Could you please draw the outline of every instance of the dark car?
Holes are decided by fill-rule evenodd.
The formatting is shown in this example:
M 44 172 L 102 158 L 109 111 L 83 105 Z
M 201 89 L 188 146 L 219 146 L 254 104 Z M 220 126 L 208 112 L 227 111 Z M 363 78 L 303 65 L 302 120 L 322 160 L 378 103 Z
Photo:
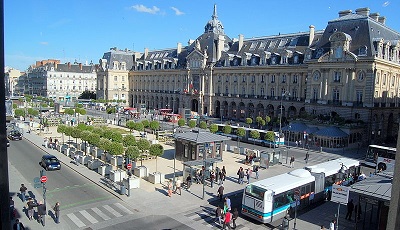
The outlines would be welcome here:
M 51 170 L 59 170 L 61 169 L 61 165 L 60 162 L 55 156 L 51 155 L 43 155 L 40 163 L 38 163 L 48 171 Z
M 8 138 L 11 140 L 22 140 L 22 135 L 19 131 L 13 130 L 9 132 Z

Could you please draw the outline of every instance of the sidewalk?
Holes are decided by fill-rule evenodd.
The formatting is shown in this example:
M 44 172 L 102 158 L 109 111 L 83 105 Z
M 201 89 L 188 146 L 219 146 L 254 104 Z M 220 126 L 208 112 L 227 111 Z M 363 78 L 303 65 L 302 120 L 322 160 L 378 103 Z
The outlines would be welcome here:
M 198 223 L 194 223 L 191 219 L 182 217 L 180 214 L 200 207 L 209 205 L 210 202 L 217 200 L 217 193 L 218 185 L 214 185 L 214 189 L 205 185 L 205 191 L 204 200 L 202 199 L 203 191 L 203 186 L 200 184 L 193 184 L 190 192 L 183 189 L 181 196 L 175 194 L 170 198 L 167 196 L 166 183 L 155 185 L 141 178 L 139 189 L 132 189 L 129 197 L 125 195 L 120 195 L 118 191 L 113 191 L 108 187 L 101 183 L 103 177 L 99 174 L 82 165 L 78 166 L 72 163 L 70 158 L 63 154 L 53 149 L 46 148 L 42 146 L 44 137 L 56 137 L 61 141 L 61 134 L 57 134 L 56 127 L 50 127 L 49 133 L 38 135 L 36 132 L 26 133 L 26 127 L 21 127 L 25 129 L 24 138 L 29 141 L 37 147 L 50 154 L 57 156 L 64 166 L 68 167 L 112 194 L 119 199 L 127 203 L 133 208 L 149 214 L 159 214 L 161 209 L 163 214 L 170 216 L 185 224 L 192 226 L 196 229 L 201 229 L 205 226 Z M 225 189 L 224 194 L 230 195 L 243 191 L 245 184 L 242 185 L 237 183 L 237 177 L 236 173 L 239 167 L 248 168 L 251 166 L 241 164 L 246 156 L 224 151 L 223 156 L 223 162 L 218 164 L 218 167 L 226 166 L 227 174 L 227 178 L 224 184 Z M 165 154 L 157 159 L 157 170 L 166 176 L 166 178 L 171 179 L 173 175 L 173 163 L 174 147 L 161 143 L 165 149 Z M 285 164 L 273 166 L 268 169 L 262 169 L 259 173 L 260 179 L 263 179 L 291 171 L 297 168 L 302 168 L 306 165 L 301 162 L 295 162 L 295 168 L 290 168 Z M 318 229 L 319 225 L 309 223 L 302 220 L 301 215 L 297 220 L 297 229 Z M 154 159 L 143 161 L 143 165 L 147 167 L 150 172 L 155 172 L 156 160 Z M 15 183 L 19 179 L 10 180 L 10 191 L 18 191 L 20 185 Z M 176 159 L 176 175 L 182 175 L 182 163 Z M 18 175 L 15 168 L 10 167 L 10 175 Z M 239 219 L 237 223 L 246 226 L 247 220 Z M 148 133 L 148 139 L 153 139 L 154 135 Z M 16 207 L 21 207 L 22 204 L 16 203 Z M 114 127 L 122 129 L 122 127 Z M 182 177 L 180 179 L 184 181 Z

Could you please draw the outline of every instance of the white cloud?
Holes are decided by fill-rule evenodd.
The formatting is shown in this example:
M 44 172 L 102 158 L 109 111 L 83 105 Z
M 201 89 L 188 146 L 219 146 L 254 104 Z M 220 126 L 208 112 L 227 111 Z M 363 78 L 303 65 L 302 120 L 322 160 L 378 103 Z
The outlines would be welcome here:
M 382 6 L 385 7 L 387 7 L 390 3 L 390 1 L 385 1 L 387 2 L 384 2 Z
M 134 9 L 139 12 L 141 12 L 153 14 L 157 14 L 160 10 L 158 7 L 154 6 L 151 8 L 149 8 L 143 5 L 134 5 L 130 7 L 130 8 Z
M 185 13 L 181 11 L 177 8 L 175 7 L 171 7 L 171 9 L 175 11 L 175 14 L 179 16 L 180 15 L 186 14 Z
M 44 42 L 40 42 L 41 45 L 48 45 L 48 42 L 42 41 Z

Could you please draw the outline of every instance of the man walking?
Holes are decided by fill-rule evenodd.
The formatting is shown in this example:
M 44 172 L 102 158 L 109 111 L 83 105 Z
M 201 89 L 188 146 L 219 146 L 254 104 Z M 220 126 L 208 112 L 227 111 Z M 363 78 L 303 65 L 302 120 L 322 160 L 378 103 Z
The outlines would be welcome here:
M 354 208 L 353 199 L 351 199 L 347 204 L 347 213 L 345 219 L 351 220 L 352 213 Z
M 244 176 L 244 172 L 243 168 L 240 168 L 239 177 L 239 183 L 242 184 L 243 184 Z
M 232 217 L 233 224 L 232 226 L 234 230 L 236 227 L 236 221 L 239 215 L 238 212 L 237 208 L 234 208 L 233 210 Z
M 222 225 L 223 217 L 223 215 L 222 210 L 220 206 L 218 206 L 216 210 L 216 216 L 220 225 Z
M 20 190 L 22 202 L 25 202 L 26 198 L 26 194 L 27 188 L 23 185 L 25 184 L 21 184 Z
M 293 155 L 290 160 L 290 168 L 293 168 L 294 167 L 294 163 L 295 159 Z
M 221 202 L 223 199 L 222 200 L 224 189 L 225 188 L 221 185 L 218 190 L 219 201 L 220 200 Z
M 190 173 L 186 179 L 187 187 L 187 191 L 190 191 L 190 188 L 192 183 L 192 179 Z
M 60 203 L 58 202 L 57 201 L 53 209 L 55 213 L 55 217 L 56 217 L 55 221 L 57 224 L 61 223 L 59 222 L 60 212 Z
M 259 166 L 257 165 L 255 165 L 254 169 L 255 175 L 255 179 L 259 179 L 259 174 L 258 169 L 259 171 Z
M 31 220 L 33 219 L 34 215 L 34 207 L 36 207 L 36 205 L 33 199 L 31 198 L 30 197 L 27 203 L 27 207 L 28 211 L 27 210 L 28 215 L 28 219 Z
M 307 150 L 306 154 L 305 159 L 304 159 L 306 164 L 308 164 L 309 157 L 309 153 Z
M 45 226 L 45 222 L 46 210 L 46 205 L 41 202 L 43 201 L 39 201 L 39 203 L 37 207 L 38 218 L 38 222 L 42 224 L 44 226 Z
M 214 182 L 215 174 L 214 170 L 212 170 L 210 176 L 211 189 L 212 187 L 213 189 Z
M 232 219 L 232 215 L 231 212 L 227 211 L 225 214 L 224 220 L 223 229 L 227 229 L 226 228 L 227 225 L 228 229 L 232 229 L 230 225 L 231 219 Z
M 175 183 L 176 188 L 175 189 L 174 193 L 178 192 L 176 191 L 179 190 L 179 195 L 181 195 L 181 185 L 182 183 L 180 179 L 178 179 Z

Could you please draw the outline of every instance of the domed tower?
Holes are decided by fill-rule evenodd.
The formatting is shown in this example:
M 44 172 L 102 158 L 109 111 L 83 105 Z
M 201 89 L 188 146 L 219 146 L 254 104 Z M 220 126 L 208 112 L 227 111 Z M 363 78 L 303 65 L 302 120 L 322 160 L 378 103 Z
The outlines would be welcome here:
M 215 3 L 214 7 L 213 16 L 212 14 L 212 19 L 208 21 L 205 27 L 205 32 L 203 33 L 208 33 L 212 32 L 216 34 L 219 34 L 224 35 L 224 28 L 221 22 L 221 21 L 218 20 L 217 11 L 217 7 Z

